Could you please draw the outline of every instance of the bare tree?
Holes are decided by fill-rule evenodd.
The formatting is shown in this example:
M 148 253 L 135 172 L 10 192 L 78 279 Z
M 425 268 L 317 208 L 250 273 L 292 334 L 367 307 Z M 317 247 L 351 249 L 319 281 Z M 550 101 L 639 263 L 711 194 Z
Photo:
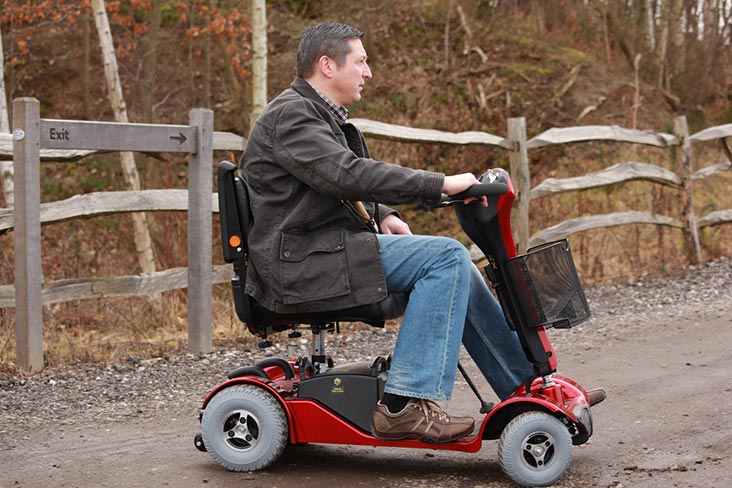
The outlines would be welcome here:
M 250 116 L 250 127 L 253 127 L 255 121 L 264 108 L 267 102 L 267 31 L 266 8 L 266 0 L 251 0 L 250 5 L 250 14 L 252 26 L 252 110 Z
M 2 34 L 0 30 L 0 133 L 9 133 L 10 131 L 7 100 L 4 77 L 4 57 L 2 41 Z M 0 161 L 0 177 L 1 181 L 7 207 L 14 207 L 14 173 L 12 161 Z
M 538 35 L 544 35 L 546 28 L 543 8 L 541 0 L 533 0 L 532 5 L 535 17 L 536 28 Z
M 145 56 L 144 61 L 142 86 L 143 90 L 143 112 L 145 121 L 150 123 L 154 122 L 153 104 L 154 100 L 155 77 L 157 68 L 157 53 L 159 41 L 160 27 L 162 16 L 162 4 L 161 0 L 153 0 L 152 5 L 152 14 L 150 20 L 150 30 L 145 43 Z
M 211 107 L 211 94 L 212 72 L 212 34 L 209 29 L 206 33 L 204 39 L 204 72 L 203 103 L 204 107 L 209 108 Z M 209 7 L 209 14 L 205 18 L 207 23 L 207 27 L 211 27 L 211 16 L 215 10 L 217 5 L 216 0 L 210 0 Z
M 92 7 L 100 41 L 104 62 L 105 73 L 111 105 L 117 122 L 127 123 L 128 119 L 126 107 L 121 86 L 113 40 L 105 7 L 103 0 L 91 0 Z M 142 273 L 150 273 L 155 271 L 155 266 L 151 241 L 145 213 L 133 213 L 133 218 L 135 238 L 135 244 Z M 139 176 L 132 152 L 122 152 L 121 159 L 123 174 L 128 186 L 132 190 L 140 190 Z
M 92 105 L 91 98 L 91 30 L 90 26 L 91 20 L 86 9 L 81 12 L 80 18 L 80 22 L 82 26 L 82 69 L 83 97 L 84 117 L 91 120 L 91 109 Z

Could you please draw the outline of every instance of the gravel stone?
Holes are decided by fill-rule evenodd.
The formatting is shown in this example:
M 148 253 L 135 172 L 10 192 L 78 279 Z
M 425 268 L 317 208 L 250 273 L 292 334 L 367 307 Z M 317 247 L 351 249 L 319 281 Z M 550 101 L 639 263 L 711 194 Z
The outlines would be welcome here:
M 105 367 L 90 365 L 75 365 L 70 370 L 50 369 L 28 378 L 18 373 L 0 378 L 0 450 L 11 448 L 15 439 L 22 438 L 24 431 L 47 428 L 49 419 L 57 426 L 71 425 L 78 422 L 99 420 L 110 421 L 150 417 L 163 410 L 174 415 L 197 415 L 202 402 L 212 387 L 224 380 L 229 371 L 267 356 L 291 358 L 309 354 L 310 342 L 308 335 L 291 339 L 284 333 L 271 338 L 274 344 L 268 350 L 224 348 L 199 357 L 191 354 L 143 360 L 129 356 L 121 363 Z M 624 282 L 585 287 L 593 318 L 571 330 L 550 331 L 552 342 L 559 355 L 577 348 L 591 349 L 601 342 L 632 340 L 634 333 L 649 323 L 664 323 L 673 328 L 675 319 L 713 313 L 720 317 L 732 317 L 732 298 L 729 291 L 732 284 L 732 258 L 726 257 L 702 265 L 690 267 L 679 277 L 643 277 Z M 387 356 L 393 347 L 398 327 L 390 325 L 382 329 L 347 324 L 342 326 L 342 333 L 327 335 L 328 352 L 340 363 L 356 361 L 371 361 L 378 355 Z

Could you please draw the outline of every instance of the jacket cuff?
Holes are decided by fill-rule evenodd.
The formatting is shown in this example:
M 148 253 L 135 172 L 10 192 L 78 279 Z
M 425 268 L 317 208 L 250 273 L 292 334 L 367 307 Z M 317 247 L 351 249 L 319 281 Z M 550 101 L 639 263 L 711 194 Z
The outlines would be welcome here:
M 442 173 L 423 171 L 423 176 L 420 191 L 421 197 L 419 203 L 422 206 L 427 207 L 431 207 L 439 203 L 442 195 L 442 190 L 444 183 L 445 175 Z
M 379 225 L 383 221 L 386 216 L 390 215 L 394 215 L 401 220 L 403 220 L 400 213 L 396 210 L 392 208 L 382 204 L 377 204 L 379 207 L 379 221 L 380 219 Z

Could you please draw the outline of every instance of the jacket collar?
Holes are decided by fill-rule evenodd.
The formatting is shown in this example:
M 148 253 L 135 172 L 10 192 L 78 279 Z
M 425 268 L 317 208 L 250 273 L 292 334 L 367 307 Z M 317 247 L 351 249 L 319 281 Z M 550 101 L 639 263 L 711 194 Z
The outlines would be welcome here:
M 316 103 L 327 111 L 328 114 L 336 121 L 338 125 L 343 125 L 349 123 L 343 120 L 332 113 L 332 109 L 328 105 L 326 101 L 317 93 L 313 86 L 302 77 L 298 76 L 291 84 L 290 87 L 300 95 Z
M 299 76 L 294 79 L 295 80 L 291 83 L 290 87 L 302 96 L 318 103 L 327 109 L 327 105 L 324 100 L 320 97 L 312 86 L 306 80 Z

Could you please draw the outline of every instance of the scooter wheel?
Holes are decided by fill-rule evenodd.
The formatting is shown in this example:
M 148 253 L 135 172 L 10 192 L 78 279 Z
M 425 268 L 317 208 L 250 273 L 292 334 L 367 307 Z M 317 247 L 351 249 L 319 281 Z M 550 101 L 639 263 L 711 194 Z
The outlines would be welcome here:
M 498 452 L 499 462 L 503 470 L 513 481 L 522 486 L 532 487 L 552 485 L 565 473 L 570 463 L 573 447 L 571 436 L 567 428 L 559 419 L 545 412 L 532 411 L 516 416 L 504 429 L 498 442 Z
M 207 452 L 207 450 L 203 441 L 202 433 L 200 432 L 194 436 L 194 444 L 197 449 L 202 452 Z
M 226 469 L 234 471 L 253 471 L 265 468 L 277 460 L 287 444 L 289 428 L 287 417 L 281 405 L 272 395 L 262 388 L 250 385 L 236 385 L 225 389 L 215 395 L 206 407 L 203 413 L 201 424 L 203 442 L 211 456 Z

